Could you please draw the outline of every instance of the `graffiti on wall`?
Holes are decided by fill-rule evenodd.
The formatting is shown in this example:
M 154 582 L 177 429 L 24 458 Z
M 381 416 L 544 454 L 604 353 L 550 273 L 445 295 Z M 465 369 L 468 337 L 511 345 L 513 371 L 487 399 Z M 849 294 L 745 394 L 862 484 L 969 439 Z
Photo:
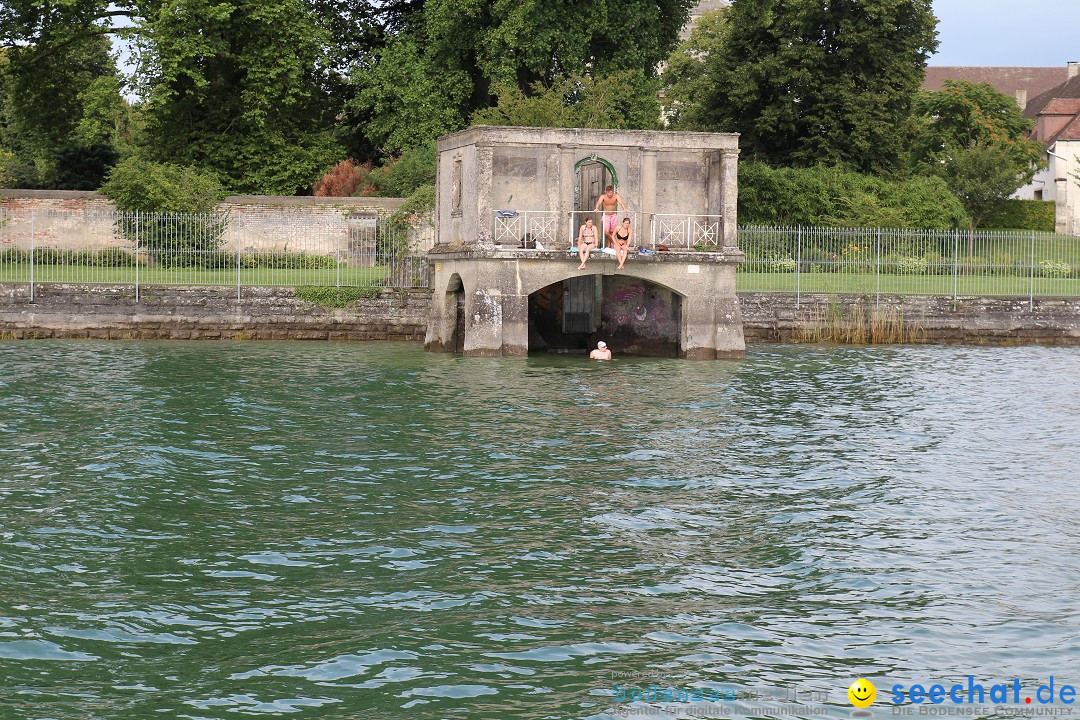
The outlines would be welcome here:
M 680 325 L 680 297 L 668 289 L 637 278 L 617 276 L 606 276 L 604 280 L 603 304 L 602 309 L 603 325 L 607 333 L 626 351 L 644 354 L 670 354 L 677 351 Z

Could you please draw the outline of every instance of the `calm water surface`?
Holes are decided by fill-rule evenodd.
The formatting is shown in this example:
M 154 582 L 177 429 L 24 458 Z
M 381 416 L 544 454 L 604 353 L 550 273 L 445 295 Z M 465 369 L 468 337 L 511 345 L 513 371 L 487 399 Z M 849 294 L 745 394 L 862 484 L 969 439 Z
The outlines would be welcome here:
M 0 718 L 523 718 L 613 718 L 612 683 L 647 688 L 651 672 L 666 686 L 746 692 L 819 689 L 830 716 L 848 717 L 847 685 L 862 675 L 877 683 L 881 718 L 889 685 L 965 681 L 1080 684 L 1080 449 L 1080 350 L 1024 348 L 756 346 L 745 361 L 726 363 L 626 360 L 603 364 L 567 357 L 485 360 L 426 354 L 415 345 L 0 342 Z M 685 705 L 639 702 L 632 707 L 674 717 Z

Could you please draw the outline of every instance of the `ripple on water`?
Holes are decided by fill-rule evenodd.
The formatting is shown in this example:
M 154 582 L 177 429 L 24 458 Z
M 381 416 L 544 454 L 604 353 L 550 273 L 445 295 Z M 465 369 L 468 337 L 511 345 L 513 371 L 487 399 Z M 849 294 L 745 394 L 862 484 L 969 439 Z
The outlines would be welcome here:
M 35 718 L 235 716 L 481 718 L 611 717 L 611 682 L 659 672 L 682 687 L 765 689 L 798 685 L 834 691 L 827 704 L 844 713 L 842 687 L 857 676 L 908 683 L 974 675 L 1042 683 L 1080 661 L 1080 498 L 1074 489 L 1080 405 L 1080 354 L 1070 349 L 753 347 L 743 363 L 622 360 L 598 369 L 574 358 L 464 359 L 397 345 L 27 342 L 0 349 L 0 568 L 0 688 L 7 697 L 33 698 Z

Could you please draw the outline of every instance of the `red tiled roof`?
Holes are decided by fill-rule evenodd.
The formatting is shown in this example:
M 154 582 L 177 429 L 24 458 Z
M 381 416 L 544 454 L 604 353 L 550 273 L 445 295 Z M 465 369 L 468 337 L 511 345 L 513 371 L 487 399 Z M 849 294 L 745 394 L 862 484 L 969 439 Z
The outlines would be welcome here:
M 1052 102 L 1058 99 L 1071 99 L 1080 98 L 1080 75 L 1077 75 L 1030 100 L 1023 114 L 1030 118 L 1035 118 Z
M 1059 140 L 1080 140 L 1080 113 L 1067 126 L 1051 140 L 1055 142 Z
M 1068 79 L 1068 70 L 1065 66 L 1051 67 L 928 66 L 921 88 L 927 90 L 941 90 L 945 80 L 957 80 L 975 83 L 989 83 L 998 91 L 1015 97 L 1018 90 L 1025 90 L 1029 99 L 1043 93 Z
M 1069 115 L 1073 115 L 1080 112 L 1080 98 L 1054 98 L 1048 102 L 1038 114 Z

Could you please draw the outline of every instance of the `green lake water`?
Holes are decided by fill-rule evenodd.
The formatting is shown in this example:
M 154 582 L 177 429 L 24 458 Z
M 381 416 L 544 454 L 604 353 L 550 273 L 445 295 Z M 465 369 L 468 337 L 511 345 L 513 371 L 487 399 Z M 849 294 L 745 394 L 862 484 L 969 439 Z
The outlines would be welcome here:
M 651 717 L 686 717 L 687 703 L 614 702 L 611 688 L 662 686 L 767 695 L 759 712 L 731 702 L 705 703 L 725 716 L 758 716 L 783 704 L 778 691 L 814 691 L 828 716 L 849 717 L 846 686 L 864 676 L 879 688 L 875 714 L 889 718 L 891 684 L 1021 681 L 1026 692 L 1049 680 L 1080 685 L 1080 449 L 1080 350 L 1045 348 L 754 346 L 740 363 L 618 359 L 605 365 L 570 356 L 486 360 L 427 354 L 413 344 L 46 342 L 0 342 L 0 719 L 177 718 L 613 718 L 629 708 Z

